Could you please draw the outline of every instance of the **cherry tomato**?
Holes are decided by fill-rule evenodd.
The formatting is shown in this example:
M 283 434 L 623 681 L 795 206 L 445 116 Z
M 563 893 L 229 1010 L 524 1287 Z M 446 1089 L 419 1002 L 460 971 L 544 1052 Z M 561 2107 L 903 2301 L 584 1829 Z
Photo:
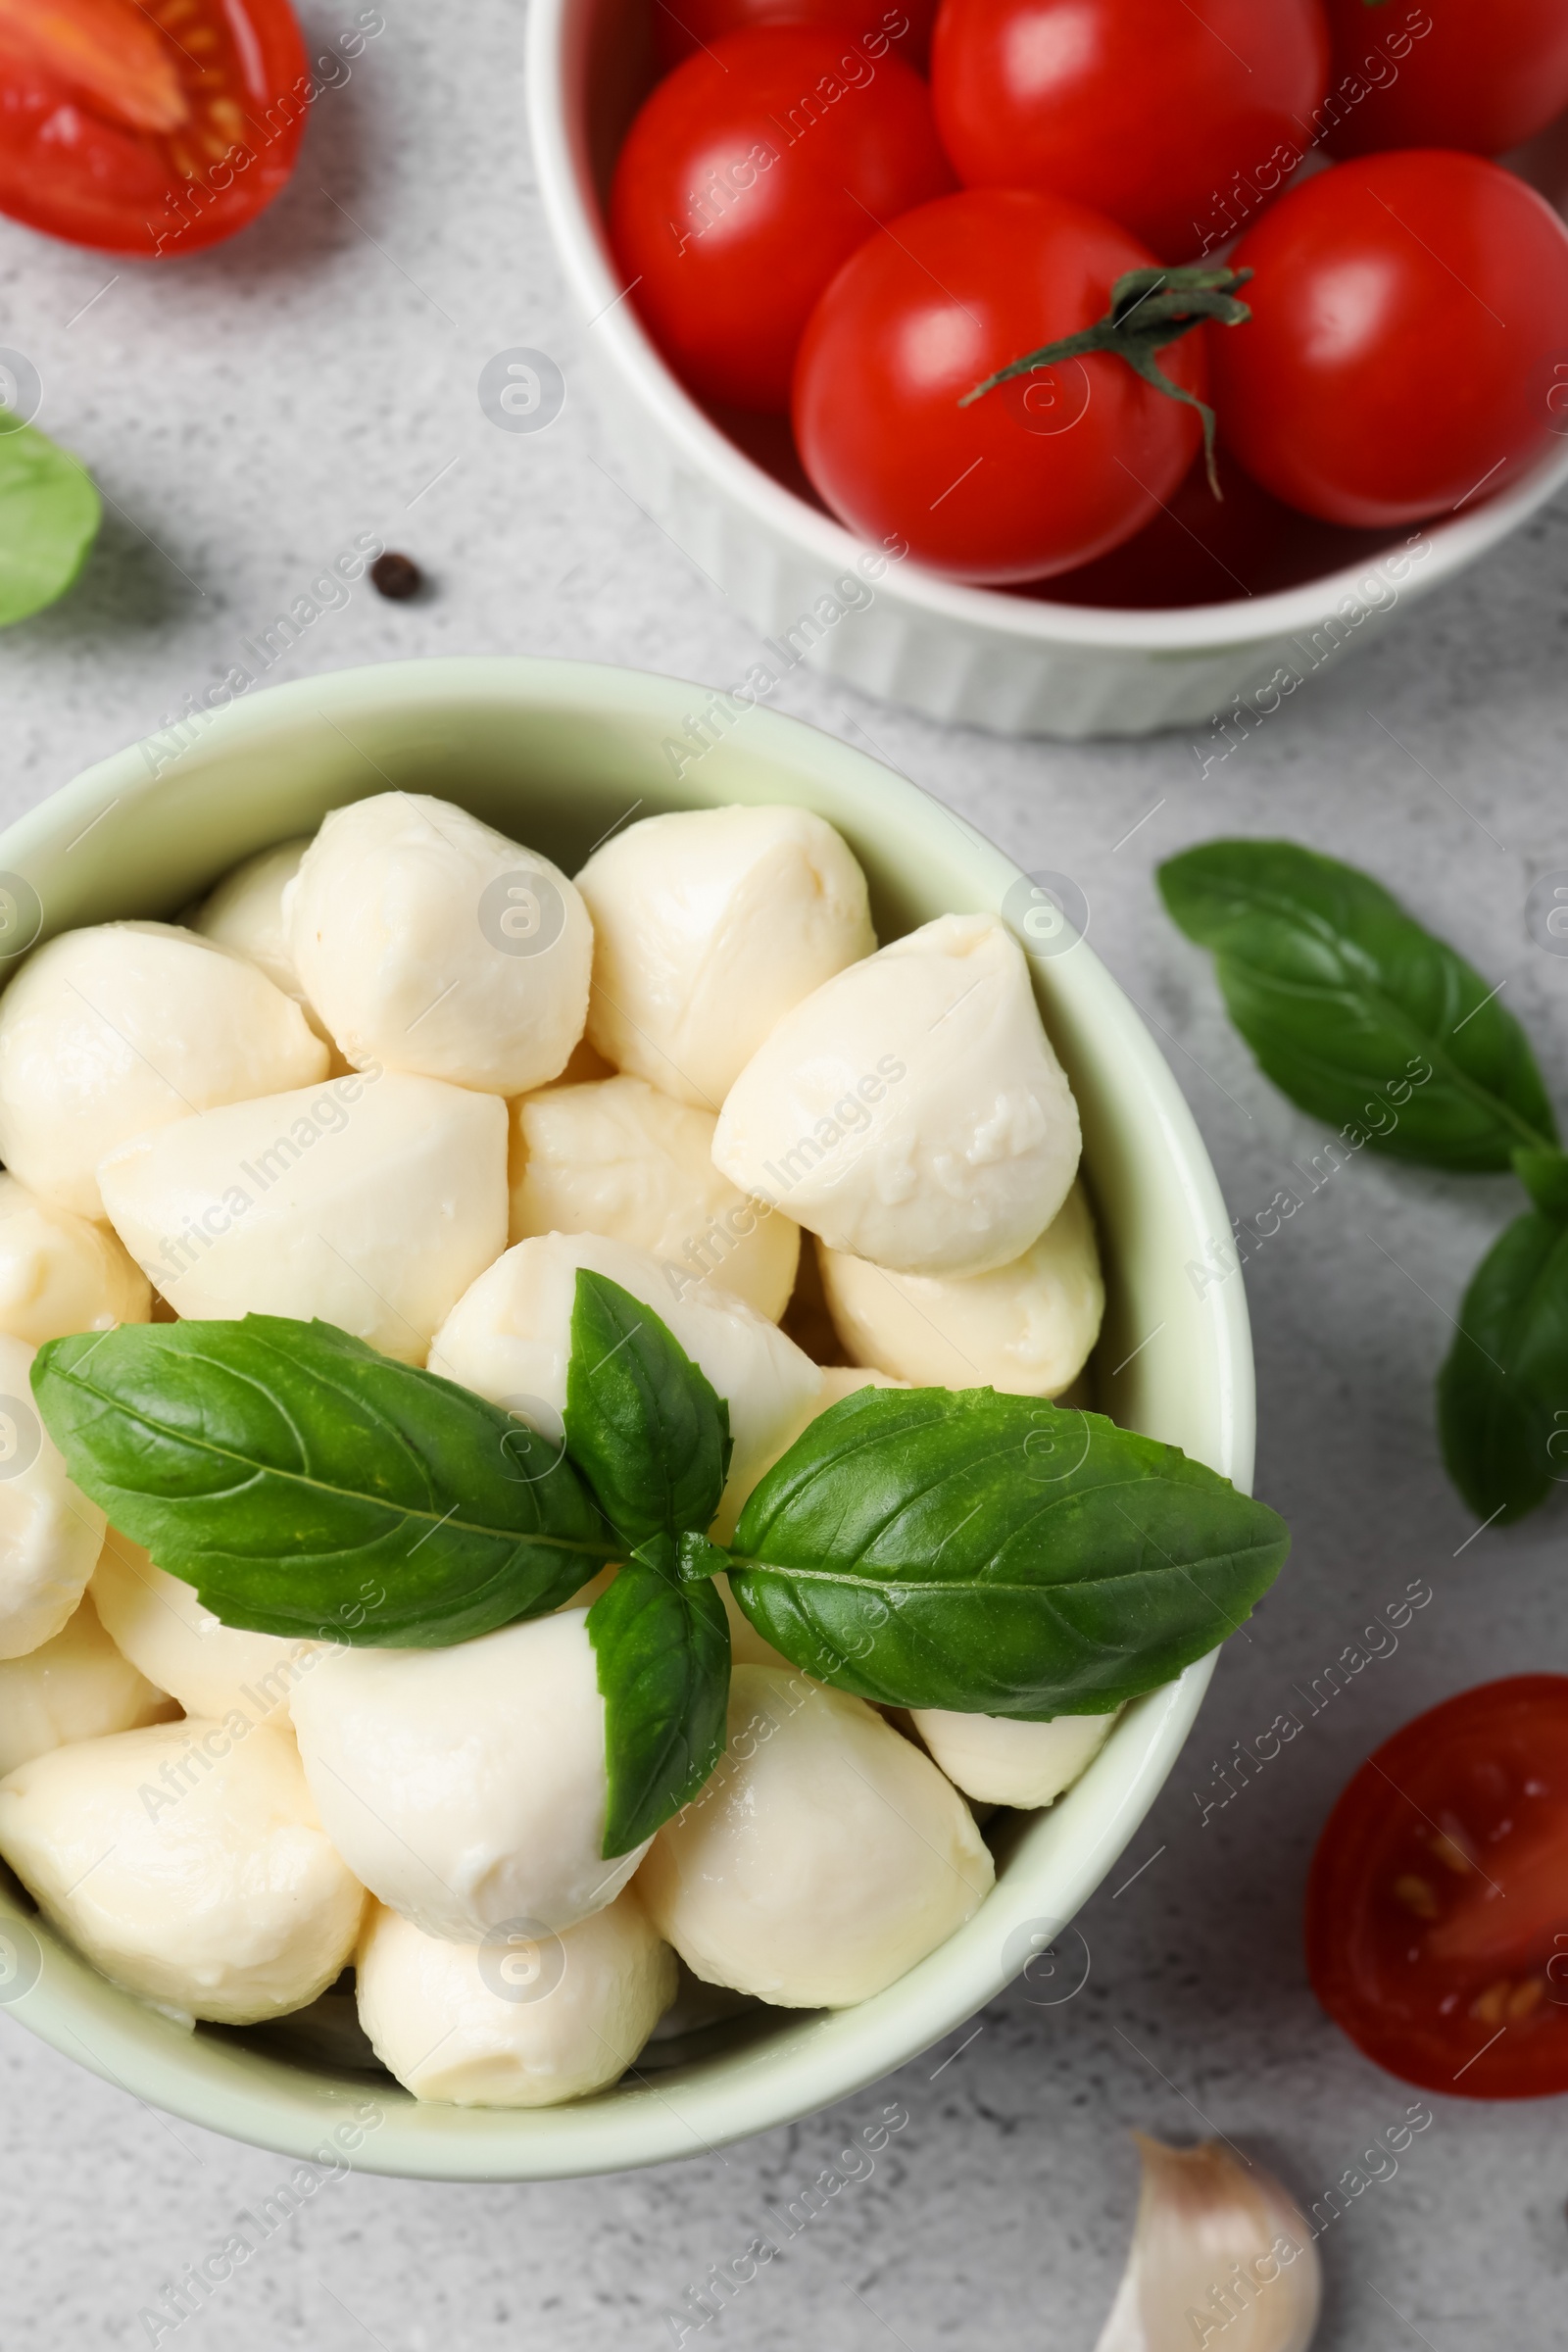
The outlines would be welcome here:
M 1306 1894 L 1306 1957 L 1313 1989 L 1330 2016 L 1374 2063 L 1426 2089 L 1479 2098 L 1539 2097 L 1568 2090 L 1568 1677 L 1541 1674 L 1510 1678 L 1472 1689 L 1416 1718 L 1376 1750 L 1348 1785 L 1328 1820 L 1312 1862 Z
M 680 67 L 655 89 L 633 123 L 613 174 L 610 211 L 611 239 L 634 302 L 656 342 L 685 382 L 704 398 L 766 412 L 787 409 L 795 352 L 813 304 L 836 270 L 879 224 L 954 184 L 934 128 L 926 85 L 888 50 L 884 36 L 851 39 L 811 27 L 765 27 L 733 33 Z
M 1369 5 L 1369 0 L 1327 0 L 1335 58 L 1328 111 L 1335 124 L 1329 143 L 1338 154 L 1359 154 L 1402 146 L 1438 146 L 1496 155 L 1527 140 L 1568 107 L 1568 10 L 1561 0 L 1431 0 L 1419 7 Z
M 1331 521 L 1369 526 L 1401 524 L 1494 494 L 1559 443 L 1548 400 L 1561 394 L 1551 368 L 1568 357 L 1568 229 L 1543 199 L 1498 166 L 1467 155 L 1417 149 L 1346 162 L 1291 189 L 1243 239 L 1231 259 L 1254 273 L 1244 291 L 1254 318 L 1213 344 L 1220 435 L 1244 466 L 1285 502 Z
M 865 33 L 885 32 L 903 61 L 924 72 L 938 0 L 904 0 L 904 5 L 886 6 L 883 0 L 655 0 L 655 44 L 665 71 L 732 31 L 761 24 L 812 24 L 850 38 Z
M 1168 262 L 1182 262 L 1224 237 L 1223 194 L 1236 173 L 1277 187 L 1310 142 L 1307 121 L 1327 87 L 1330 44 L 1318 0 L 944 0 L 932 44 L 932 88 L 939 128 L 960 178 L 968 185 L 1038 187 L 1075 198 L 1121 220 Z
M 285 0 L 0 0 L 0 212 L 70 242 L 152 258 L 192 252 L 237 232 L 279 193 L 291 174 L 303 127 L 309 79 L 299 28 Z
M 1197 412 L 1147 384 L 1120 359 L 1099 352 L 1016 378 L 961 408 L 960 397 L 1010 361 L 1096 323 L 1107 311 L 1113 281 L 1152 259 L 1124 228 L 1071 201 L 1030 191 L 969 190 L 924 206 L 864 244 L 834 279 L 811 318 L 798 361 L 793 412 L 802 463 L 822 500 L 851 527 L 871 540 L 902 533 L 916 560 L 956 579 L 1000 585 L 1036 579 L 1089 561 L 1135 533 L 1185 475 L 1202 437 Z M 1159 354 L 1171 380 L 1200 397 L 1205 384 L 1201 327 Z

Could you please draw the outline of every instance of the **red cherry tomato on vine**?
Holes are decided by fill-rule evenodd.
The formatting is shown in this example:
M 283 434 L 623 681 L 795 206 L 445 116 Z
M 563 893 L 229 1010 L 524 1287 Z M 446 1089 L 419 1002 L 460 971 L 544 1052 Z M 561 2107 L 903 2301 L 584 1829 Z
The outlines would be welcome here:
M 1014 379 L 962 408 L 959 398 L 1007 363 L 1094 324 L 1107 312 L 1113 281 L 1152 259 L 1124 228 L 1075 203 L 1028 191 L 969 190 L 924 206 L 864 244 L 834 279 L 811 318 L 798 361 L 792 416 L 803 465 L 821 498 L 852 528 L 873 541 L 900 533 L 917 561 L 959 580 L 1014 585 L 1090 561 L 1138 531 L 1182 480 L 1202 439 L 1196 410 L 1153 389 L 1118 358 L 1100 352 Z M 1205 384 L 1201 328 L 1161 350 L 1158 362 L 1171 380 L 1200 397 Z
M 1305 181 L 1281 198 L 1236 247 L 1232 264 L 1254 273 L 1244 291 L 1253 318 L 1212 344 L 1220 436 L 1241 463 L 1283 501 L 1330 521 L 1377 527 L 1405 523 L 1494 494 L 1559 442 L 1548 399 L 1562 394 L 1552 367 L 1568 360 L 1568 230 L 1544 200 L 1502 168 L 1471 156 L 1435 150 L 1396 152 L 1344 163 Z
M 149 257 L 186 254 L 227 237 L 248 223 L 280 192 L 294 169 L 310 85 L 300 31 L 286 0 L 0 0 L 0 212 L 70 242 Z
M 688 61 L 657 87 L 633 122 L 613 174 L 610 210 L 611 239 L 636 308 L 672 368 L 701 397 L 761 412 L 787 409 L 796 348 L 815 301 L 838 268 L 878 225 L 954 184 L 935 131 L 926 85 L 892 54 L 868 55 L 866 42 L 808 27 L 766 27 L 732 34 Z
M 1225 193 L 1238 172 L 1277 188 L 1310 142 L 1308 121 L 1328 83 L 1329 44 L 1320 0 L 944 0 L 932 44 L 932 88 L 939 128 L 960 178 L 969 185 L 1036 187 L 1077 199 L 1123 222 L 1167 261 L 1183 262 L 1226 236 Z
M 887 6 L 884 0 L 655 0 L 655 41 L 660 60 L 666 70 L 731 32 L 757 25 L 810 24 L 842 36 L 886 34 L 895 55 L 923 73 L 927 60 L 938 0 L 903 0 L 901 5 Z
M 1314 1991 L 1334 2022 L 1378 2065 L 1424 2089 L 1487 2099 L 1544 2096 L 1568 2091 L 1568 1677 L 1529 1674 L 1474 1688 L 1415 1719 L 1375 1751 L 1344 1790 L 1322 1834 L 1311 1867 L 1306 1896 L 1306 1957 Z
M 1438 146 L 1496 155 L 1526 141 L 1568 107 L 1568 9 L 1561 0 L 1427 0 L 1426 6 L 1369 6 L 1368 0 L 1327 0 L 1334 54 L 1332 112 L 1339 118 L 1329 143 L 1337 154 L 1360 154 L 1393 147 Z

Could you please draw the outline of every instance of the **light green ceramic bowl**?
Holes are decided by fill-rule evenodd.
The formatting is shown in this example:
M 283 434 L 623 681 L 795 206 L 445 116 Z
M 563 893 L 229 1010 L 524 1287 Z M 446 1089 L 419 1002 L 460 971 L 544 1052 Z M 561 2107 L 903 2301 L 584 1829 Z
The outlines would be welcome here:
M 946 910 L 1018 909 L 1019 869 L 932 799 L 858 752 L 790 718 L 755 710 L 677 775 L 666 742 L 681 739 L 703 690 L 641 673 L 556 662 L 456 659 L 344 672 L 258 694 L 210 717 L 182 751 L 168 737 L 104 761 L 10 829 L 0 841 L 0 868 L 24 917 L 35 892 L 44 935 L 116 916 L 170 917 L 242 857 L 315 826 L 328 808 L 396 786 L 445 796 L 574 871 L 598 839 L 630 813 L 739 802 L 799 803 L 839 827 L 868 873 L 878 933 L 885 941 Z M 571 2105 L 528 2113 L 416 2104 L 387 2081 L 292 2062 L 257 2038 L 202 2028 L 189 2034 L 109 1984 L 54 1938 L 24 1901 L 0 1888 L 0 1995 L 18 2021 L 111 2082 L 188 2121 L 295 2156 L 309 2156 L 373 2091 L 381 2117 L 350 2160 L 374 2173 L 448 2180 L 523 2180 L 600 2173 L 688 2156 L 815 2111 L 892 2071 L 967 2020 L 1070 1920 L 1124 1849 L 1169 1771 L 1200 1705 L 1212 1660 L 1129 1708 L 1089 1772 L 1059 1803 L 1004 1829 L 997 1887 L 966 1927 L 890 1989 L 853 2009 L 827 2014 L 779 2013 L 709 2031 L 678 2065 Z M 1143 1023 L 1086 944 L 1035 961 L 1039 1002 L 1083 1111 L 1086 1163 L 1101 1221 L 1110 1301 L 1097 1365 L 1098 1400 L 1121 1422 L 1175 1443 L 1246 1487 L 1252 1471 L 1254 1391 L 1242 1281 L 1195 1286 L 1186 1269 L 1230 1223 L 1191 1113 Z

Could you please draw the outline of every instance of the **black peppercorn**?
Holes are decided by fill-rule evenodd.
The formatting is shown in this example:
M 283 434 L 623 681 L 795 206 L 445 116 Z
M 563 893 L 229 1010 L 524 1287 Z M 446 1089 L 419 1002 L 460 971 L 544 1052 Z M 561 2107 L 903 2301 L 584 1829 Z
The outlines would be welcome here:
M 381 596 L 394 601 L 403 601 L 413 597 L 423 584 L 423 576 L 417 564 L 406 555 L 390 551 L 379 556 L 370 567 L 369 576 L 372 584 Z

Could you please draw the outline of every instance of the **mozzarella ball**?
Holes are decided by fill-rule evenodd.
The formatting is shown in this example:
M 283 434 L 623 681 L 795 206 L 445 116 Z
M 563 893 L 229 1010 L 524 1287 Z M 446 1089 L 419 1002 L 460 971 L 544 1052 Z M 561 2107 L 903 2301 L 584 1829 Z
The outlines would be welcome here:
M 182 1318 L 233 1318 L 251 1311 L 326 1320 L 400 1359 L 420 1362 L 438 1324 L 478 1273 L 506 1247 L 506 1111 L 500 1099 L 429 1079 L 375 1070 L 201 1114 L 125 1145 L 101 1166 L 105 1201 L 116 1229 L 158 1290 Z
M 66 1334 L 107 1329 L 120 1322 L 146 1322 L 151 1316 L 151 1293 L 146 1279 L 114 1234 L 101 1225 L 39 1199 L 9 1173 L 0 1173 L 0 1329 L 34 1348 Z
M 961 1389 L 990 1386 L 1006 1393 L 1054 1397 L 1066 1390 L 1085 1365 L 1099 1336 L 1105 1300 L 1093 1218 L 1082 1185 L 1075 1185 L 1052 1225 L 1017 1260 L 991 1273 L 967 1277 L 922 1277 L 897 1273 L 831 1250 L 818 1249 L 824 1288 L 836 1329 L 849 1354 L 917 1385 Z
M 829 978 L 875 948 L 863 873 L 838 833 L 815 814 L 793 807 L 731 807 L 648 817 L 614 836 L 591 858 L 577 878 L 594 925 L 593 992 L 588 1014 L 588 1039 L 609 1061 L 682 1101 L 716 1110 L 747 1061 L 787 1011 Z
M 783 1431 L 793 1428 L 822 1386 L 819 1368 L 773 1324 L 740 1299 L 703 1288 L 689 1275 L 629 1244 L 588 1234 L 552 1234 L 518 1243 L 480 1275 L 442 1325 L 430 1348 L 428 1368 L 541 1425 L 539 1408 L 558 1424 L 564 1407 L 576 1273 L 584 1267 L 613 1281 L 655 1311 L 726 1403 L 734 1445 L 728 1485 L 715 1527 L 732 1530 L 740 1503 L 770 1458 Z
M 1039 1723 L 935 1709 L 913 1709 L 909 1718 L 941 1771 L 970 1798 L 986 1803 L 1032 1809 L 1048 1805 L 1081 1776 L 1108 1737 L 1117 1715 L 1069 1715 Z
M 110 1528 L 88 1591 L 104 1626 L 125 1657 L 163 1690 L 170 1692 L 189 1714 L 218 1718 L 238 1711 L 255 1723 L 270 1716 L 275 1724 L 287 1725 L 289 1695 L 318 1653 L 318 1644 L 228 1627 L 201 1604 L 193 1586 L 156 1566 L 143 1548 Z
M 381 2062 L 416 2098 L 464 2106 L 517 2108 L 559 2104 L 605 2087 L 631 2066 L 676 1991 L 675 1956 L 650 1925 L 633 1888 L 561 1935 L 498 1934 L 482 1944 L 432 1938 L 389 1907 L 374 1907 L 368 1920 L 356 1961 L 360 2020 Z
M 95 1565 L 106 1529 L 105 1514 L 71 1483 L 64 1462 L 33 1403 L 29 1380 L 35 1350 L 18 1339 L 0 1333 L 0 1660 L 24 1657 L 60 1633 L 74 1614 Z
M 101 1159 L 122 1142 L 213 1107 L 314 1083 L 326 1073 L 328 1054 L 298 1008 L 259 968 L 189 931 L 158 923 L 122 922 L 71 931 L 33 952 L 0 998 L 0 1158 L 24 1185 L 54 1205 L 92 1219 L 105 1216 L 96 1174 Z
M 512 1242 L 555 1232 L 597 1234 L 635 1245 L 679 1267 L 700 1284 L 740 1298 L 776 1322 L 795 1286 L 801 1230 L 791 1219 L 748 1199 L 719 1174 L 712 1161 L 713 1114 L 663 1095 L 641 1079 L 621 1074 L 596 1084 L 557 1088 L 521 1099 L 513 1105 Z
M 506 1922 L 528 1918 L 559 1934 L 614 1899 L 647 1847 L 608 1860 L 601 1855 L 607 1809 L 605 1711 L 583 1609 L 548 1614 L 444 1649 L 354 1648 L 327 1655 L 294 1691 L 291 1711 L 302 1757 L 327 1830 L 350 1865 L 377 1897 L 429 1935 L 466 1944 Z
M 363 1068 L 374 1063 L 506 1096 L 524 1093 L 558 1076 L 584 1031 L 593 942 L 588 916 L 574 884 L 549 860 L 481 823 L 454 805 L 424 796 L 392 791 L 331 812 L 308 850 L 284 900 L 288 947 L 304 988 L 350 1063 Z
M 334 1981 L 354 1951 L 365 1895 L 322 1832 L 293 1742 L 281 1732 L 200 1717 L 56 1748 L 0 1781 L 0 1852 L 56 1927 L 115 1983 L 167 2010 L 230 2026 L 253 2023 L 303 2008 Z
M 965 1803 L 930 1760 L 859 1699 L 813 1683 L 800 1673 L 741 1664 L 732 1673 L 726 1754 L 700 1795 L 659 1833 L 636 1885 L 653 1923 L 697 1976 L 788 2007 L 843 2007 L 868 1997 L 895 1982 L 973 1915 L 994 1882 L 994 1866 Z
M 714 1162 L 741 1189 L 771 1200 L 832 1246 L 906 1273 L 969 1275 L 1015 1259 L 1056 1214 L 1077 1170 L 1082 1140 L 1076 1103 L 1039 1017 L 1025 956 L 999 920 L 989 915 L 943 916 L 828 981 L 779 1022 L 738 1076 L 723 1104 L 713 1142 Z
M 0 1777 L 54 1748 L 164 1720 L 178 1711 L 173 1699 L 151 1684 L 120 1650 L 104 1629 L 88 1594 L 61 1632 L 24 1657 L 0 1662 Z
M 311 1011 L 289 949 L 282 903 L 285 891 L 296 875 L 312 837 L 300 836 L 253 856 L 224 875 L 193 914 L 191 928 L 261 968 L 277 989 L 301 1004 L 309 1019 Z

